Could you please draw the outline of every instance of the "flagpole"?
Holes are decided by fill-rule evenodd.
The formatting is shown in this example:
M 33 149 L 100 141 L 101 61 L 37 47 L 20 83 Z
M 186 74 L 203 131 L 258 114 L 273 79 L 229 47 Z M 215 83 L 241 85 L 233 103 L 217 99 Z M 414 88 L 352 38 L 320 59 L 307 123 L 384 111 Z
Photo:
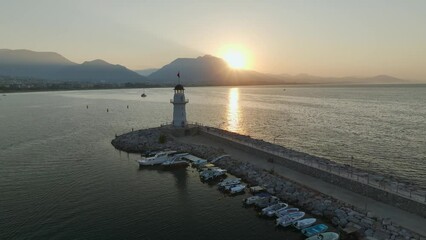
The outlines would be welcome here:
M 177 75 L 178 77 L 178 84 L 180 84 L 180 70 Z

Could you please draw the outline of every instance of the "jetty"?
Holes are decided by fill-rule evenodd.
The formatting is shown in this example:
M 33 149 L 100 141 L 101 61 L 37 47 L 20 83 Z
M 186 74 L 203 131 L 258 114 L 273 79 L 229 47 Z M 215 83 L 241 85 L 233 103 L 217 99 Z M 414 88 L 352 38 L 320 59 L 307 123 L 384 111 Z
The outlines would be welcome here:
M 111 143 L 116 149 L 130 153 L 142 153 L 167 149 L 188 153 L 199 158 L 209 160 L 224 171 L 242 179 L 251 186 L 259 186 L 280 199 L 306 212 L 318 217 L 324 218 L 340 230 L 342 238 L 354 236 L 358 239 L 413 239 L 426 240 L 426 189 L 394 177 L 381 175 L 370 171 L 361 170 L 348 165 L 337 163 L 327 159 L 311 155 L 258 139 L 225 130 L 196 123 L 188 123 L 186 117 L 186 105 L 189 101 L 185 96 L 185 88 L 180 83 L 180 74 L 178 73 L 179 82 L 174 89 L 174 96 L 170 101 L 173 105 L 173 120 L 169 123 L 163 124 L 159 127 L 134 131 L 114 137 Z M 201 160 L 194 157 L 193 161 Z
M 165 124 L 159 127 L 130 132 L 119 136 L 112 140 L 112 145 L 119 150 L 134 153 L 141 153 L 154 150 L 170 149 L 187 152 L 193 155 L 206 159 L 216 159 L 225 155 L 230 155 L 216 161 L 215 164 L 252 185 L 258 185 L 264 187 L 269 192 L 313 215 L 326 218 L 334 225 L 344 230 L 353 229 L 361 236 L 379 239 L 425 239 L 426 233 L 424 226 L 426 222 L 426 201 L 422 187 L 400 183 L 395 184 L 396 179 L 389 179 L 376 173 L 367 172 L 357 169 L 322 158 L 299 152 L 272 143 L 216 128 L 195 123 L 188 124 L 183 128 L 176 128 L 172 125 Z

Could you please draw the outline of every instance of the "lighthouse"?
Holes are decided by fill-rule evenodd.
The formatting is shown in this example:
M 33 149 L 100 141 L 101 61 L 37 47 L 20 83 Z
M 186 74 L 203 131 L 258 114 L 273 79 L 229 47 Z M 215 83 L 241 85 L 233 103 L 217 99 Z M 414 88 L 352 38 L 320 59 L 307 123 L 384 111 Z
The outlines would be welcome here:
M 183 84 L 182 86 L 180 83 L 175 86 L 174 91 L 174 96 L 172 100 L 169 101 L 173 104 L 173 118 L 172 125 L 177 128 L 183 128 L 187 126 L 186 113 L 185 105 L 188 103 L 188 99 L 185 98 L 184 89 Z M 179 78 L 179 73 L 178 76 Z

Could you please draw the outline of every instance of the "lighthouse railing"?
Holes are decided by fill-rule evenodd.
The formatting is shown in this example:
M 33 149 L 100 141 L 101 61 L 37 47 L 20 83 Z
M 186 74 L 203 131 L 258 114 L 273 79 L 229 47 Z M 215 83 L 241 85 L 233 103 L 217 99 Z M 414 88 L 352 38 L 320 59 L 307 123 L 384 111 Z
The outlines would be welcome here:
M 185 99 L 184 101 L 176 101 L 176 102 L 172 99 L 170 99 L 170 103 L 179 103 L 177 104 L 181 103 L 185 103 L 185 104 L 189 102 L 189 99 Z

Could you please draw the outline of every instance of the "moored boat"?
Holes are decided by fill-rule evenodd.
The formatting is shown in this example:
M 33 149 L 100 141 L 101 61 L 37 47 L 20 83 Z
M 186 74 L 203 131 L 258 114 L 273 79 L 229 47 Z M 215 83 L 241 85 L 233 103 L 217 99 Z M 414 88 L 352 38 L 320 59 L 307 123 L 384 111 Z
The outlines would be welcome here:
M 299 230 L 309 227 L 315 223 L 316 222 L 316 218 L 305 218 L 307 219 L 302 219 L 297 221 L 292 224 L 293 226 L 294 227 Z
M 218 188 L 221 189 L 222 189 L 228 186 L 233 185 L 240 184 L 241 182 L 241 178 L 228 178 L 224 180 L 219 183 L 218 184 Z
M 175 151 L 166 151 L 162 152 L 159 152 L 154 155 L 155 156 L 149 157 L 143 157 L 142 159 L 138 160 L 139 165 L 142 166 L 149 166 L 161 164 L 171 159 L 177 154 L 180 154 Z
M 304 217 L 305 213 L 303 212 L 299 212 L 293 212 L 286 215 L 277 219 L 276 222 L 277 227 L 279 225 L 283 227 L 286 227 L 290 225 L 296 221 Z
M 277 211 L 276 212 L 275 214 L 277 218 L 283 217 L 288 214 L 290 213 L 297 212 L 300 210 L 297 208 L 284 208 L 286 209 L 281 209 Z
M 231 193 L 229 194 L 236 194 L 241 193 L 245 191 L 246 185 L 244 184 L 238 184 L 230 188 L 229 192 Z
M 313 226 L 312 226 L 301 230 L 302 234 L 303 234 L 307 237 L 310 237 L 315 235 L 321 233 L 325 232 L 328 228 L 328 226 L 324 224 L 318 224 Z
M 321 233 L 308 238 L 305 239 L 307 240 L 338 240 L 339 238 L 339 234 L 332 232 L 324 232 L 326 233 Z
M 204 181 L 209 181 L 217 178 L 226 176 L 226 170 L 219 168 L 213 168 L 205 170 L 200 173 L 200 178 Z
M 264 192 L 265 190 L 263 187 L 259 186 L 252 186 L 254 187 L 250 187 L 249 190 L 252 194 L 255 194 L 260 192 Z
M 270 197 L 266 197 L 262 198 L 254 203 L 254 204 L 257 208 L 261 208 L 262 209 L 269 206 L 273 205 L 279 202 L 279 198 L 275 196 L 268 196 Z
M 261 214 L 265 216 L 271 217 L 274 216 L 276 211 L 287 208 L 288 206 L 288 204 L 280 202 L 279 203 L 272 205 L 268 207 L 262 209 Z
M 243 203 L 246 205 L 251 205 L 255 203 L 257 201 L 263 197 L 257 196 L 250 196 L 250 197 L 243 199 Z
M 170 160 L 168 160 L 162 163 L 161 165 L 167 168 L 173 168 L 182 167 L 186 167 L 190 164 L 188 162 L 178 157 L 177 157 Z
M 206 163 L 207 164 L 202 164 L 197 166 L 197 170 L 200 172 L 211 169 L 216 168 L 214 164 Z
M 193 161 L 192 164 L 193 167 L 197 167 L 201 165 L 203 165 L 207 163 L 207 160 L 203 159 L 200 159 Z

